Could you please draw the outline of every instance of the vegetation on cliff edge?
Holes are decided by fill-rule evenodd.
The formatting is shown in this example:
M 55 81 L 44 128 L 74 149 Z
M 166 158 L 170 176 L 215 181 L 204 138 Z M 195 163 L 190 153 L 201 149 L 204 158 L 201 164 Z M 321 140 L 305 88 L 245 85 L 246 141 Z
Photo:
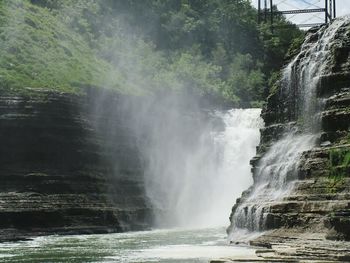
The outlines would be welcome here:
M 79 92 L 81 87 L 94 86 L 112 88 L 124 93 L 143 94 L 163 89 L 182 90 L 190 90 L 201 95 L 217 97 L 238 105 L 246 106 L 259 104 L 267 95 L 267 81 L 280 67 L 291 43 L 303 35 L 296 27 L 276 27 L 273 34 L 267 25 L 257 25 L 256 20 L 256 11 L 247 0 L 230 1 L 226 0 L 199 1 L 195 0 L 147 0 L 143 1 L 129 0 L 75 0 L 2 0 L 0 4 L 0 88 L 2 92 L 25 93 L 25 87 L 50 89 L 71 92 Z M 284 25 L 289 24 L 280 16 L 277 23 Z

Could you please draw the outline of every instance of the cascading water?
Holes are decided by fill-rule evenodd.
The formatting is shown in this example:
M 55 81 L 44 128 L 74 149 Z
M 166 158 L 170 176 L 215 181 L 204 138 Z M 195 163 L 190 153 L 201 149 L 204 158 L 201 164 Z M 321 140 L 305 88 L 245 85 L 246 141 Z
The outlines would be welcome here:
M 301 51 L 289 65 L 284 69 L 281 84 L 281 96 L 288 97 L 294 96 L 293 100 L 292 111 L 295 116 L 296 124 L 287 125 L 284 135 L 279 141 L 275 142 L 259 162 L 255 174 L 255 180 L 254 185 L 244 199 L 235 209 L 231 220 L 230 233 L 231 239 L 237 239 L 242 229 L 253 231 L 257 231 L 266 229 L 266 217 L 268 213 L 270 204 L 277 201 L 282 201 L 284 197 L 288 196 L 293 187 L 294 183 L 297 178 L 297 170 L 301 154 L 310 149 L 315 145 L 320 133 L 320 114 L 323 106 L 322 99 L 317 98 L 317 89 L 320 77 L 329 73 L 329 69 L 327 65 L 330 59 L 330 53 L 332 42 L 338 30 L 345 22 L 349 18 L 341 18 L 334 21 L 327 27 L 318 31 L 314 34 L 309 34 L 302 46 Z
M 249 161 L 254 155 L 260 138 L 259 131 L 263 124 L 260 114 L 260 109 L 236 109 L 224 112 L 205 113 L 208 117 L 201 119 L 197 113 L 193 116 L 184 116 L 177 111 L 170 109 L 161 118 L 155 117 L 152 123 L 151 136 L 144 148 L 143 146 L 146 165 L 145 181 L 146 185 L 146 192 L 155 209 L 156 225 L 160 227 L 195 227 L 224 226 L 227 222 L 227 216 L 233 200 L 238 197 L 242 190 L 251 184 Z
M 260 161 L 257 173 L 258 177 L 252 190 L 252 191 L 243 204 L 241 204 L 236 210 L 233 219 L 234 227 L 231 231 L 231 236 L 237 228 L 239 229 L 247 229 L 253 231 L 263 230 L 265 227 L 265 222 L 269 204 L 281 200 L 284 196 L 288 196 L 293 187 L 293 180 L 295 180 L 297 176 L 296 172 L 300 155 L 305 151 L 309 150 L 315 143 L 317 136 L 309 134 L 298 135 L 292 132 L 292 133 L 275 143 L 273 146 Z

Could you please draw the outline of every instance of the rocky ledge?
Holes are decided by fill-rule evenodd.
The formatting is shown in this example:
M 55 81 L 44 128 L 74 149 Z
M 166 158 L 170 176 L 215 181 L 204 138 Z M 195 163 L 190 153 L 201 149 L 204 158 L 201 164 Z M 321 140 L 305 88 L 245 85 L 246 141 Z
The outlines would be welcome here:
M 256 247 L 255 257 L 243 258 L 230 258 L 218 259 L 210 261 L 212 263 L 248 262 L 276 262 L 315 263 L 350 262 L 350 243 L 345 241 L 326 240 L 326 234 L 317 232 L 313 233 L 307 232 L 302 228 L 291 228 L 289 229 L 280 229 L 263 233 L 261 236 L 250 242 L 251 245 Z
M 145 229 L 150 226 L 151 210 L 144 193 L 141 164 L 134 139 L 130 133 L 121 116 L 108 116 L 108 125 L 104 121 L 106 112 L 95 112 L 88 110 L 89 96 L 79 96 L 44 91 L 30 97 L 0 96 L 0 103 L 0 219 L 0 241 L 22 239 L 32 235 L 53 234 L 103 233 Z M 116 140 L 107 142 L 105 136 L 106 131 L 112 131 Z

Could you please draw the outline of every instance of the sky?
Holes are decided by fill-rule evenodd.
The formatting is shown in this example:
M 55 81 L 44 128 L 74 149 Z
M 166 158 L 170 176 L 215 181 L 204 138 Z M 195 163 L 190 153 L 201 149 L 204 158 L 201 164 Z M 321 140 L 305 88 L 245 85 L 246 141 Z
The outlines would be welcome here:
M 278 9 L 282 11 L 285 10 L 291 10 L 303 8 L 324 8 L 324 0 L 273 0 L 273 3 L 278 6 Z M 295 23 L 320 23 L 324 22 L 324 13 L 309 14 L 287 15 L 288 19 Z M 350 13 L 350 0 L 336 0 L 336 6 L 337 16 L 342 16 Z M 258 4 L 258 0 L 250 0 L 256 8 Z M 262 4 L 265 0 L 261 0 Z

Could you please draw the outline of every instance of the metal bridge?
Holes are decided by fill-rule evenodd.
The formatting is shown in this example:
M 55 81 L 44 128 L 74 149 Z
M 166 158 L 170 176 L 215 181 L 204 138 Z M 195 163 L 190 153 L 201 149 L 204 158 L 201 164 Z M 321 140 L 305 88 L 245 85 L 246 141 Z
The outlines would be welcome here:
M 302 9 L 290 4 L 290 0 L 281 0 L 277 1 L 271 0 L 258 0 L 258 23 L 270 23 L 272 28 L 274 25 L 274 19 L 276 15 L 293 15 L 293 17 L 300 14 L 310 14 L 304 22 L 297 24 L 300 27 L 311 27 L 321 25 L 327 23 L 336 17 L 336 0 L 320 0 L 316 2 L 311 0 L 301 0 L 307 8 Z M 277 9 L 280 4 L 284 4 L 294 9 L 286 10 L 281 10 L 281 11 Z M 320 18 L 320 23 L 306 23 L 314 17 Z M 322 7 L 320 4 L 316 4 L 321 1 L 325 4 L 321 3 Z M 321 18 L 319 17 L 320 13 L 323 17 Z

